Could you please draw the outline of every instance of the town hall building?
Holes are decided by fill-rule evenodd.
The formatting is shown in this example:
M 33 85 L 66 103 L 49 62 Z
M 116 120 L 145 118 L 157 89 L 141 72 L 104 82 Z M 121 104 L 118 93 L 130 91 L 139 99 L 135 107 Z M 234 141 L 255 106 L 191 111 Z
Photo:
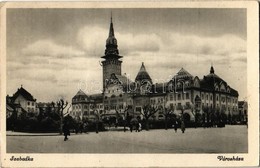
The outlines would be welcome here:
M 115 36 L 112 18 L 111 19 L 109 34 L 106 43 L 106 47 L 102 62 L 103 74 L 103 91 L 98 100 L 90 99 L 91 95 L 87 96 L 84 92 L 80 91 L 72 98 L 72 116 L 79 116 L 83 117 L 83 115 L 91 117 L 91 110 L 81 110 L 79 109 L 90 109 L 92 104 L 98 104 L 99 109 L 102 113 L 102 118 L 120 116 L 124 119 L 126 114 L 142 118 L 143 107 L 146 105 L 157 107 L 160 109 L 151 117 L 156 120 L 160 120 L 165 118 L 165 110 L 169 110 L 177 116 L 184 116 L 188 120 L 195 120 L 195 116 L 197 113 L 207 115 L 206 116 L 219 114 L 234 115 L 238 114 L 238 92 L 230 86 L 227 82 L 217 75 L 213 66 L 209 67 L 209 72 L 201 78 L 194 76 L 183 68 L 181 68 L 171 80 L 164 83 L 154 83 L 145 67 L 145 62 L 141 63 L 139 71 L 136 76 L 135 81 L 131 81 L 126 75 L 122 74 L 121 69 L 123 57 L 119 53 L 117 40 Z

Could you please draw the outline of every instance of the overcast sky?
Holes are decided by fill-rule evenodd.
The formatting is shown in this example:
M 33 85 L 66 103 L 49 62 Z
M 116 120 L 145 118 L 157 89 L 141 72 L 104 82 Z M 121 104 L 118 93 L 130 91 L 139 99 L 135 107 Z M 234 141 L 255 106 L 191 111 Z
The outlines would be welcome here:
M 247 60 L 246 45 L 247 41 L 246 14 L 246 9 L 7 9 L 7 94 L 12 95 L 22 84 L 38 101 L 55 101 L 62 97 L 69 101 L 81 87 L 87 93 L 97 93 L 102 87 L 102 69 L 100 62 L 105 50 L 105 42 L 108 36 L 111 12 L 112 10 L 115 34 L 118 41 L 119 54 L 123 56 L 122 73 L 126 73 L 133 81 L 143 61 L 154 82 L 167 81 L 183 67 L 194 76 L 201 78 L 208 74 L 212 63 L 215 69 L 215 73 L 227 82 L 230 86 L 238 91 L 240 100 L 246 99 L 247 91 Z

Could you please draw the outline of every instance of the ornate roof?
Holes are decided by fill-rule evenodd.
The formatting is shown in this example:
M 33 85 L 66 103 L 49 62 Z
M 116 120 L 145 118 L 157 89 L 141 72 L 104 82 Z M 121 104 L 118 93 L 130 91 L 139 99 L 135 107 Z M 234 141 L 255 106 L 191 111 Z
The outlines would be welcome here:
M 181 68 L 181 70 L 177 73 L 178 74 L 174 76 L 179 79 L 181 78 L 182 79 L 190 79 L 194 77 L 187 71 L 183 68 Z
M 136 83 L 138 80 L 139 82 L 142 81 L 149 81 L 152 85 L 152 80 L 150 76 L 146 70 L 146 69 L 143 62 L 142 63 L 141 67 L 135 79 Z
M 210 73 L 208 75 L 204 76 L 205 77 L 201 80 L 200 81 L 200 85 L 202 89 L 209 90 L 215 90 L 215 85 L 221 86 L 220 85 L 224 84 L 225 87 L 228 87 L 228 85 L 226 81 L 225 81 L 217 75 L 215 74 L 213 66 L 211 66 L 210 71 Z M 237 96 L 239 95 L 237 91 L 229 86 L 230 88 L 230 94 L 233 96 Z
M 112 16 L 111 14 L 111 21 L 110 26 L 109 33 L 108 37 L 106 41 L 106 45 L 105 56 L 104 56 L 100 58 L 105 58 L 105 59 L 110 58 L 114 58 L 118 59 L 123 57 L 119 55 L 119 52 L 117 47 L 118 47 L 117 43 L 117 39 L 115 37 L 113 25 Z
M 115 85 L 119 85 L 125 87 L 128 85 L 132 84 L 133 82 L 124 75 L 118 75 L 113 73 L 113 75 L 112 73 L 106 85 L 108 86 L 113 84 Z

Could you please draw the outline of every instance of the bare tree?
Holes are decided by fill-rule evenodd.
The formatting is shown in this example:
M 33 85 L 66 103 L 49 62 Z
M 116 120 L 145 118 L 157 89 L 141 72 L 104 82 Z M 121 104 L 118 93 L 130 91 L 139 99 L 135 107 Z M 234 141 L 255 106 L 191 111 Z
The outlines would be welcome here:
M 99 128 L 100 114 L 97 108 L 97 105 L 95 104 L 93 104 L 93 109 L 95 117 L 96 132 L 97 134 L 99 132 Z
M 64 110 L 67 106 L 68 104 L 67 100 L 65 103 L 63 99 L 61 99 L 56 103 L 58 108 L 58 113 L 60 116 L 60 134 L 62 134 L 63 129 L 62 131 L 63 122 L 64 114 Z
M 145 122 L 146 129 L 148 132 L 149 128 L 149 118 L 155 114 L 160 108 L 162 106 L 152 106 L 149 104 L 147 105 L 145 105 L 142 107 L 141 114 L 144 118 Z
M 129 114 L 128 113 L 129 108 L 130 110 L 130 105 L 126 106 L 125 107 L 123 110 L 123 112 L 122 111 L 121 113 L 121 109 L 120 110 L 116 109 L 117 120 L 118 118 L 119 120 L 120 114 L 123 113 L 124 116 L 123 121 L 124 119 L 124 133 L 126 131 L 127 119 Z
M 170 108 L 165 107 L 164 110 L 165 124 L 165 130 L 168 130 L 168 122 L 170 117 L 174 112 L 174 108 L 168 107 Z

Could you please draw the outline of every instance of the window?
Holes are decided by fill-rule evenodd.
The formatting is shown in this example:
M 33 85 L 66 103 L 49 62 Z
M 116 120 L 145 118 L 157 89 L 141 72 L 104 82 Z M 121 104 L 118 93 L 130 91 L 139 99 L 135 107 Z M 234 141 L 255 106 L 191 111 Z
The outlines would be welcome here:
M 179 103 L 177 104 L 178 108 L 178 109 L 182 109 L 182 107 L 181 103 Z
M 181 94 L 178 94 L 178 100 L 181 100 Z
M 206 95 L 206 100 L 208 100 L 208 95 Z
M 170 109 L 171 109 L 175 108 L 173 107 L 173 103 L 170 103 Z
M 186 107 L 189 108 L 190 108 L 190 102 L 186 102 Z
M 186 99 L 189 99 L 189 93 L 186 93 Z
M 173 99 L 173 95 L 171 93 L 170 95 L 170 101 L 174 100 Z
M 214 96 L 210 95 L 210 99 L 212 102 L 213 97 Z
M 222 101 L 224 104 L 225 100 L 225 97 L 222 97 Z
M 141 107 L 136 107 L 136 112 L 141 112 Z
M 34 102 L 32 102 L 32 106 L 34 106 Z
M 216 96 L 216 100 L 218 101 L 218 96 Z
M 30 102 L 28 102 L 28 106 L 30 106 Z
M 204 98 L 204 94 L 202 92 L 201 96 L 203 100 Z

